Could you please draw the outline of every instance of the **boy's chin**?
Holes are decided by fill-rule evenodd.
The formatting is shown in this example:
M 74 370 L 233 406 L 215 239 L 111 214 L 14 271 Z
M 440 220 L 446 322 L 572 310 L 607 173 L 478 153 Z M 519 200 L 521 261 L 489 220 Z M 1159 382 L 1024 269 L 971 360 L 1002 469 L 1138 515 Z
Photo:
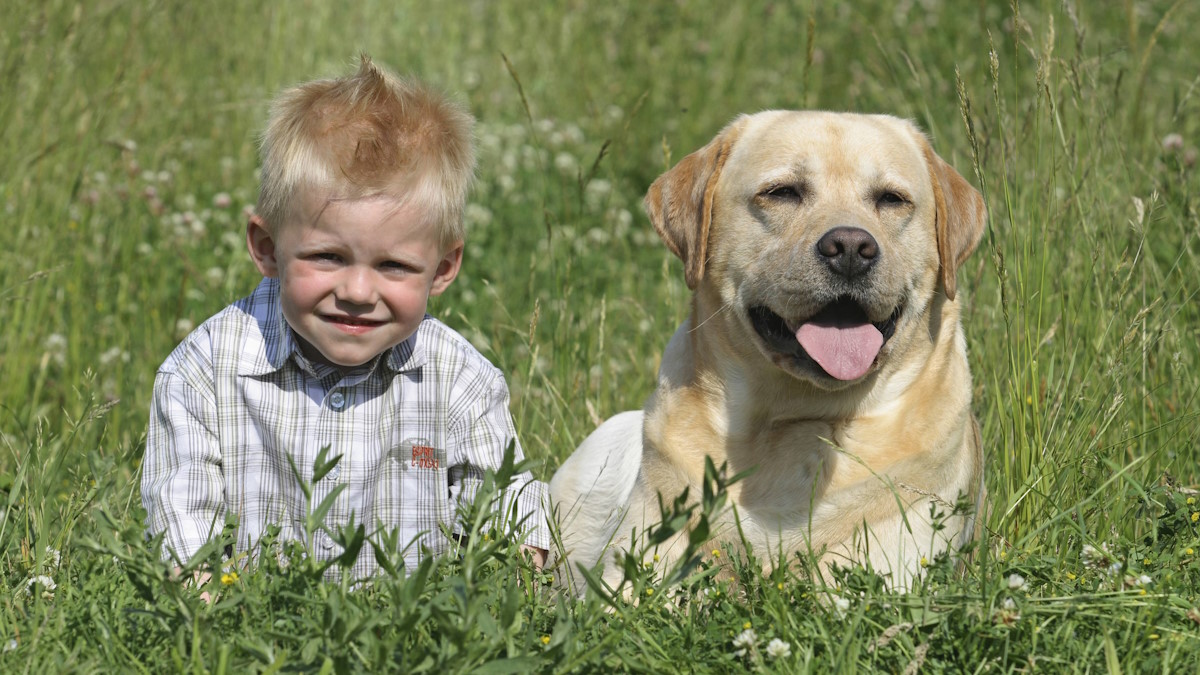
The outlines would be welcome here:
M 297 334 L 300 343 L 301 351 L 307 359 L 315 363 L 319 363 L 338 368 L 354 368 L 366 365 L 383 353 L 395 346 L 391 345 L 381 350 L 375 350 L 334 345 L 321 349 Z

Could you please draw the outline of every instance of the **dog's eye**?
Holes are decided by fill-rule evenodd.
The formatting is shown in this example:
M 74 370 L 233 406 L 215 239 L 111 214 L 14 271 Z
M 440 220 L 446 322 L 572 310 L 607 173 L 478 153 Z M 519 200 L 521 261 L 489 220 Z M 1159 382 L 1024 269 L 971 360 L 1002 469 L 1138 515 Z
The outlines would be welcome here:
M 908 203 L 908 200 L 898 193 L 891 191 L 882 191 L 877 198 L 877 206 L 882 207 L 898 206 Z
M 802 199 L 802 190 L 793 185 L 783 184 L 769 187 L 760 194 L 769 198 L 798 201 Z

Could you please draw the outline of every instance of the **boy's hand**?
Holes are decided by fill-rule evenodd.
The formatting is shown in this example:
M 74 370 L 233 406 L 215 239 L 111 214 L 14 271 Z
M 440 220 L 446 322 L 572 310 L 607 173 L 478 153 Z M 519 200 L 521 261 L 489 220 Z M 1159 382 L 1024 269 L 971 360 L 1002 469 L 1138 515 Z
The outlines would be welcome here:
M 538 571 L 542 570 L 548 554 L 547 550 L 525 545 L 521 545 L 520 550 L 527 555 L 530 561 Z
M 211 580 L 212 576 L 210 572 L 195 571 L 190 582 L 186 581 L 184 583 L 190 583 L 202 588 Z M 206 590 L 201 592 L 200 598 L 210 605 L 212 601 L 212 595 Z M 172 577 L 178 579 L 182 574 L 182 569 L 178 567 L 174 567 Z

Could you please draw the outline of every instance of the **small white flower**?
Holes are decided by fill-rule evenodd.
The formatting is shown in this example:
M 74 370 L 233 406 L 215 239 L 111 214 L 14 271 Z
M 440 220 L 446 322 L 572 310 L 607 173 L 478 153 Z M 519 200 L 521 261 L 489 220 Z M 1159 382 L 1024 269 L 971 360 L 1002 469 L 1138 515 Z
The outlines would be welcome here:
M 61 553 L 60 551 L 49 546 L 45 548 L 46 555 L 45 562 L 47 566 L 56 569 L 58 568 L 61 562 Z
M 1163 138 L 1162 143 L 1163 150 L 1168 152 L 1180 150 L 1184 144 L 1183 137 L 1178 133 L 1170 133 Z
M 26 588 L 27 595 L 34 596 L 34 585 L 40 585 L 43 590 L 42 596 L 47 599 L 53 599 L 53 592 L 56 588 L 56 584 L 51 577 L 44 575 L 35 575 L 27 581 Z
M 555 156 L 554 163 L 557 169 L 564 174 L 575 174 L 577 167 L 577 161 L 574 156 L 566 152 L 560 152 Z
M 1132 584 L 1137 587 L 1141 587 L 1146 586 L 1152 583 L 1152 578 L 1144 574 L 1137 577 L 1132 580 Z
M 6 652 L 12 651 L 18 648 L 18 643 L 16 639 L 9 639 L 5 645 L 3 651 Z
M 227 209 L 232 205 L 233 201 L 229 193 L 225 192 L 220 192 L 213 196 L 213 207 L 220 209 Z
M 739 658 L 755 647 L 757 639 L 757 633 L 751 628 L 747 628 L 732 640 L 732 644 L 736 649 L 734 653 Z
M 67 339 L 62 334 L 56 333 L 51 333 L 46 339 L 44 345 L 46 351 L 56 353 L 65 351 L 67 346 Z
M 209 283 L 214 285 L 222 283 L 224 280 L 225 274 L 225 270 L 220 267 L 214 266 L 205 271 L 205 277 Z
M 850 608 L 850 600 L 842 597 L 835 597 L 833 600 L 833 604 L 840 614 L 845 614 Z
M 772 659 L 788 658 L 791 654 L 790 643 L 784 641 L 774 637 L 767 645 L 766 650 L 767 655 Z
M 464 214 L 464 220 L 467 226 L 471 228 L 486 226 L 492 222 L 493 216 L 492 212 L 486 207 L 482 205 L 474 203 L 470 203 L 465 207 Z
M 177 320 L 175 327 L 175 334 L 178 339 L 185 337 L 193 330 L 194 326 L 193 322 L 189 319 L 185 318 L 181 318 Z
M 1019 574 L 1013 573 L 1008 576 L 1007 581 L 1008 588 L 1012 590 L 1025 590 L 1027 587 L 1027 583 L 1025 578 Z
M 612 185 L 610 181 L 603 179 L 595 179 L 588 183 L 585 189 L 585 200 L 589 207 L 594 208 L 601 206 L 612 192 Z
M 1016 604 L 1014 600 L 1010 597 L 1003 599 L 1002 608 L 1006 610 L 1011 611 L 1016 609 Z
M 106 366 L 118 361 L 127 362 L 131 359 L 128 352 L 124 350 L 119 346 L 115 346 L 100 354 L 99 361 L 101 366 Z

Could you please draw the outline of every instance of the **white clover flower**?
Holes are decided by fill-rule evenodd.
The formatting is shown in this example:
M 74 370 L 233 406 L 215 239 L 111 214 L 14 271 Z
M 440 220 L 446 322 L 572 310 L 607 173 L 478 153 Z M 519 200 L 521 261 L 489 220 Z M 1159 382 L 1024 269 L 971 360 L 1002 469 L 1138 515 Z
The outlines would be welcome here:
M 492 212 L 485 206 L 475 203 L 470 203 L 466 205 L 464 212 L 464 220 L 467 226 L 471 228 L 487 226 L 492 222 L 493 216 Z
M 1015 603 L 1012 598 L 1005 598 L 1000 607 L 993 612 L 992 618 L 994 622 L 999 625 L 1012 626 L 1020 620 L 1020 614 Z
M 612 122 L 620 121 L 624 115 L 624 111 L 618 106 L 614 104 L 611 104 L 606 107 L 604 114 L 607 119 Z
M 60 551 L 49 546 L 45 548 L 46 557 L 44 561 L 47 567 L 57 569 L 61 562 L 61 553 Z
M 9 639 L 5 645 L 3 651 L 6 652 L 12 651 L 18 648 L 19 645 L 16 639 Z
M 773 659 L 788 658 L 791 654 L 791 650 L 790 643 L 784 641 L 774 637 L 768 644 L 766 648 L 766 652 L 769 658 Z
M 1184 142 L 1183 137 L 1178 133 L 1170 133 L 1163 138 L 1162 143 L 1163 150 L 1168 152 L 1177 151 L 1183 148 Z
M 214 266 L 205 271 L 205 276 L 208 282 L 215 285 L 224 282 L 225 270 L 219 267 Z
M 42 597 L 49 599 L 53 599 L 53 592 L 56 588 L 56 584 L 51 577 L 44 575 L 35 575 L 27 581 L 26 588 L 27 595 L 33 596 L 34 592 L 34 586 L 39 585 L 43 588 Z
M 52 333 L 45 339 L 44 348 L 48 351 L 53 353 L 64 352 L 67 346 L 67 339 L 62 334 L 56 333 Z
M 603 179 L 594 179 L 588 183 L 585 189 L 585 200 L 589 207 L 596 208 L 603 204 L 606 199 L 612 192 L 612 185 L 610 181 Z
M 1144 574 L 1132 579 L 1132 585 L 1136 587 L 1143 587 L 1148 585 L 1152 583 L 1152 579 L 1147 575 Z
M 193 322 L 189 319 L 185 318 L 179 318 L 175 325 L 175 334 L 178 339 L 181 339 L 187 335 L 193 330 L 194 326 Z
M 851 603 L 849 599 L 841 597 L 835 597 L 833 600 L 833 605 L 839 614 L 845 614 L 850 609 Z
M 743 630 L 740 634 L 733 639 L 732 644 L 736 649 L 733 654 L 739 657 L 744 656 L 747 652 L 755 647 L 757 639 L 757 634 L 751 627 Z
M 594 243 L 602 245 L 608 243 L 611 236 L 608 232 L 600 228 L 590 228 L 585 234 L 587 239 Z
M 560 152 L 555 156 L 554 163 L 557 169 L 564 174 L 572 174 L 576 172 L 578 164 L 576 158 L 568 152 Z
M 153 246 L 146 242 L 142 242 L 137 245 L 136 250 L 140 256 L 150 256 L 153 252 Z
M 1025 578 L 1019 574 L 1015 573 L 1011 573 L 1007 578 L 1006 582 L 1009 589 L 1014 590 L 1027 590 L 1027 583 Z
M 516 186 L 516 180 L 510 174 L 504 173 L 506 174 L 500 174 L 497 178 L 497 183 L 502 193 L 507 194 L 511 192 Z M 515 169 L 515 156 L 512 156 L 510 152 L 506 157 L 513 157 L 514 167 Z
M 226 192 L 220 192 L 213 196 L 213 207 L 220 209 L 227 209 L 232 206 L 233 200 L 230 194 Z
M 482 151 L 487 152 L 498 152 L 503 146 L 502 140 L 498 135 L 488 130 L 481 132 L 479 139 L 479 146 Z

